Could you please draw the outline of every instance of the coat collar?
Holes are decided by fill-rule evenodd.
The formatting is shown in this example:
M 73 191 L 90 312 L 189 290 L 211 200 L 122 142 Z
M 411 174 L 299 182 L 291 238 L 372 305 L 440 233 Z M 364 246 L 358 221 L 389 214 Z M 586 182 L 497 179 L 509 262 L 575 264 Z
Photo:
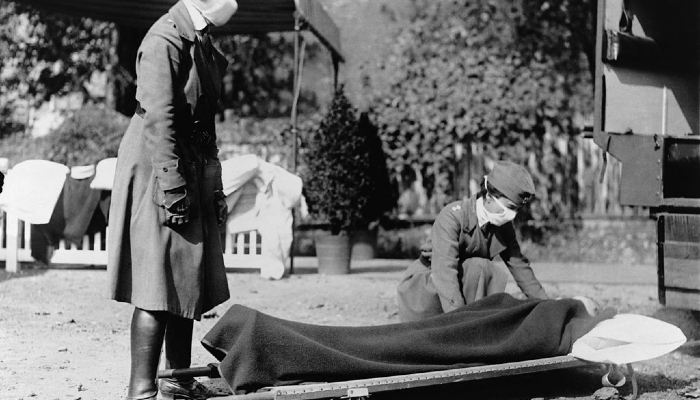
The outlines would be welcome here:
M 181 0 L 184 4 L 193 23 L 194 29 L 197 31 L 201 31 L 206 29 L 208 25 L 207 21 L 205 19 L 196 7 L 192 4 L 191 0 Z
M 179 36 L 191 42 L 194 42 L 196 34 L 192 20 L 186 7 L 182 1 L 178 1 L 174 6 L 170 8 L 169 13 L 170 17 L 175 25 L 178 32 Z
M 202 52 L 201 46 L 195 46 L 193 57 L 196 66 L 205 91 L 214 104 L 218 101 L 221 91 L 220 77 L 211 75 L 220 75 L 225 71 L 227 64 L 226 58 L 222 55 L 214 47 L 213 52 L 213 60 L 209 60 Z M 195 43 L 196 33 L 193 22 L 186 5 L 180 0 L 169 10 L 169 15 L 175 25 L 180 37 L 190 42 Z
M 476 194 L 464 200 L 462 206 L 464 210 L 463 219 L 463 230 L 471 236 L 476 228 L 478 227 L 478 218 L 476 212 Z M 494 256 L 506 249 L 505 241 L 502 232 L 502 227 L 490 227 L 487 229 L 493 229 L 494 234 L 489 247 L 490 254 Z
M 472 234 L 474 230 L 478 225 L 478 219 L 476 213 L 476 196 L 471 196 L 463 201 L 463 205 L 462 206 L 464 210 L 463 225 L 465 232 Z

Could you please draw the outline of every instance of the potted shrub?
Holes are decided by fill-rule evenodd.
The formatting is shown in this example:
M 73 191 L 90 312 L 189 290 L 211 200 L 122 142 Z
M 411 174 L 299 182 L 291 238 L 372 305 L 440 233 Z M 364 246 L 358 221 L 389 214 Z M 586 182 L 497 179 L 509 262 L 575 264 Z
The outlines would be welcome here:
M 370 259 L 374 258 L 376 253 L 378 232 L 381 218 L 396 206 L 397 198 L 397 191 L 391 180 L 388 170 L 386 155 L 383 150 L 382 142 L 378 133 L 378 129 L 371 121 L 367 111 L 360 114 L 358 125 L 358 135 L 365 137 L 369 150 L 369 189 L 368 198 L 361 212 L 361 218 L 356 225 L 352 235 L 352 249 L 351 256 L 352 260 Z
M 350 268 L 351 236 L 353 231 L 363 219 L 363 213 L 372 194 L 373 187 L 370 166 L 370 144 L 367 136 L 358 129 L 358 119 L 354 108 L 346 96 L 341 85 L 336 91 L 331 106 L 317 128 L 309 132 L 303 145 L 304 168 L 301 173 L 304 184 L 303 192 L 308 208 L 309 214 L 315 221 L 327 224 L 330 228 L 328 234 L 318 235 L 315 240 L 320 273 L 335 274 L 348 273 Z

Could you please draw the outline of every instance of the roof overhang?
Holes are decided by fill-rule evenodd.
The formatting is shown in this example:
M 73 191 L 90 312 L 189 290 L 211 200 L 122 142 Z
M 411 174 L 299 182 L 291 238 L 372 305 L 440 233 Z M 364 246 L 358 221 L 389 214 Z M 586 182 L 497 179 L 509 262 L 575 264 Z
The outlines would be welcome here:
M 225 26 L 215 31 L 230 34 L 248 34 L 295 31 L 295 18 L 299 18 L 302 26 L 315 34 L 333 54 L 338 60 L 343 61 L 340 43 L 340 31 L 318 0 L 238 0 L 239 10 Z M 146 29 L 175 4 L 178 0 L 64 0 L 59 2 L 55 0 L 18 0 L 24 3 L 29 4 L 48 11 L 114 22 L 123 26 Z

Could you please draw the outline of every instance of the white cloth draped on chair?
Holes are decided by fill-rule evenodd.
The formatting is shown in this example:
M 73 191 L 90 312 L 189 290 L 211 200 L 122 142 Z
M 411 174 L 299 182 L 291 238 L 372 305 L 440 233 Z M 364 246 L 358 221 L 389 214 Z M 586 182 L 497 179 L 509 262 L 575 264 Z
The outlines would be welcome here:
M 222 177 L 223 187 L 229 209 L 229 216 L 227 222 L 227 233 L 232 234 L 257 230 L 263 239 L 262 255 L 273 258 L 279 262 L 264 265 L 261 271 L 261 276 L 272 279 L 279 279 L 283 277 L 289 261 L 292 241 L 293 217 L 292 210 L 300 204 L 302 192 L 302 182 L 301 178 L 276 165 L 266 162 L 254 155 L 244 155 L 222 161 Z

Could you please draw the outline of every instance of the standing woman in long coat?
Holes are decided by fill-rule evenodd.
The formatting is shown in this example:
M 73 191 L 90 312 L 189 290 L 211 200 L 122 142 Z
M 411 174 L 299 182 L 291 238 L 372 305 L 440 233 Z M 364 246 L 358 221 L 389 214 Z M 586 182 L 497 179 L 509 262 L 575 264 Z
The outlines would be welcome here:
M 160 391 L 163 398 L 205 399 L 212 393 L 194 379 L 161 380 L 160 387 L 155 383 L 161 349 L 165 343 L 166 368 L 185 368 L 190 367 L 193 320 L 199 320 L 202 314 L 229 298 L 218 227 L 225 220 L 227 211 L 222 190 L 221 171 L 214 127 L 215 109 L 221 90 L 227 60 L 210 44 L 208 25 L 224 25 L 237 10 L 236 0 L 181 0 L 153 25 L 143 40 L 137 54 L 137 108 L 119 148 L 109 221 L 110 232 L 108 268 L 111 299 L 135 305 L 131 326 L 131 370 L 127 399 L 155 399 Z

